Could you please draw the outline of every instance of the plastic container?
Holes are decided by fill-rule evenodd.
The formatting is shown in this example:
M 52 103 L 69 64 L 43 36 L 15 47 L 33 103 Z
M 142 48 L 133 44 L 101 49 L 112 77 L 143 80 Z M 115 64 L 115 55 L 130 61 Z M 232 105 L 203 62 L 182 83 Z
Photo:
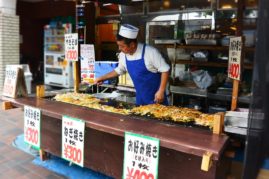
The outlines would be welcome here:
M 32 83 L 31 85 L 32 81 L 32 73 L 28 72 L 24 73 L 26 85 L 28 95 L 29 94 L 33 93 L 32 92 L 31 90 L 32 86 Z

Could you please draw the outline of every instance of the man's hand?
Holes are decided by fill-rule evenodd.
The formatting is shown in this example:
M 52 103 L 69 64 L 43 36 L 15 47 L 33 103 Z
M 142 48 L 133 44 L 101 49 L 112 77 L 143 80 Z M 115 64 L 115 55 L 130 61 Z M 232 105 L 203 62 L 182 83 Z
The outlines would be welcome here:
M 155 97 L 154 101 L 157 103 L 162 103 L 164 100 L 164 91 L 159 90 L 155 93 Z
M 97 78 L 94 80 L 94 84 L 100 85 L 104 83 L 103 82 L 102 78 Z

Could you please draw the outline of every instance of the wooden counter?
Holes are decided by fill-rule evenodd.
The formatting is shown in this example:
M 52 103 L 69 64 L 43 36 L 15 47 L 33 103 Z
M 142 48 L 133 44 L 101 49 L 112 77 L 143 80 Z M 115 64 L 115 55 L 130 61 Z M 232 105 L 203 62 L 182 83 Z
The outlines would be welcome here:
M 61 156 L 61 120 L 63 115 L 67 115 L 73 117 L 86 121 L 85 142 L 85 166 L 116 178 L 121 178 L 123 165 L 124 132 L 127 131 L 155 137 L 160 139 L 159 179 L 165 178 L 220 178 L 224 177 L 225 168 L 221 167 L 224 163 L 223 152 L 228 142 L 228 137 L 224 135 L 216 135 L 209 131 L 195 128 L 177 126 L 160 123 L 159 121 L 147 120 L 139 117 L 127 116 L 86 108 L 60 102 L 52 101 L 45 99 L 32 98 L 31 97 L 14 99 L 8 98 L 1 98 L 4 100 L 11 101 L 14 106 L 21 107 L 27 105 L 38 108 L 42 110 L 41 135 L 41 148 L 46 151 L 55 155 Z M 213 152 L 213 164 L 209 171 L 207 172 L 201 170 L 201 163 L 203 154 L 207 152 Z

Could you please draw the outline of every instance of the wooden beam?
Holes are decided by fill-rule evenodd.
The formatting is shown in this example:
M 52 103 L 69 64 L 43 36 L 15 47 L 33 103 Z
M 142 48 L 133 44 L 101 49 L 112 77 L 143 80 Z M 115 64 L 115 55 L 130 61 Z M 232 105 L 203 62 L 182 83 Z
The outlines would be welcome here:
M 2 102 L 2 109 L 4 110 L 8 110 L 14 108 L 11 102 L 7 101 L 3 101 L 5 102 Z
M 217 134 L 219 135 L 223 133 L 224 119 L 224 113 L 222 112 L 220 112 L 214 115 L 214 117 L 213 133 L 213 134 Z
M 201 170 L 205 171 L 209 171 L 210 167 L 211 169 L 212 163 L 212 159 L 213 153 L 211 152 L 206 152 L 203 156 L 202 160 L 201 169 Z

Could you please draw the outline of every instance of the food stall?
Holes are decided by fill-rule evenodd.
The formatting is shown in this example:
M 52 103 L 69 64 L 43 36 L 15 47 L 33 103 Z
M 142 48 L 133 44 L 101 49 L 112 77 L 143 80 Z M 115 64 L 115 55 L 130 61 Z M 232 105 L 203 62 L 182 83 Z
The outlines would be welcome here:
M 62 138 L 61 134 L 62 120 L 62 116 L 65 115 L 81 119 L 85 121 L 84 166 L 103 173 L 114 178 L 121 178 L 122 174 L 124 153 L 124 133 L 127 131 L 154 137 L 160 139 L 159 169 L 158 172 L 159 178 L 195 178 L 199 177 L 206 178 L 224 178 L 228 168 L 227 160 L 223 155 L 228 143 L 228 136 L 224 135 L 213 134 L 212 131 L 195 127 L 189 127 L 177 125 L 170 123 L 165 123 L 155 120 L 150 120 L 146 117 L 141 116 L 117 114 L 101 110 L 84 107 L 43 98 L 31 97 L 27 97 L 14 99 L 3 97 L 3 100 L 11 102 L 13 106 L 21 107 L 30 106 L 37 108 L 41 110 L 41 141 L 40 148 L 44 151 L 57 156 L 61 156 L 61 142 Z
M 150 110 L 146 107 L 131 107 L 117 108 L 109 106 L 94 98 L 81 95 L 82 97 L 77 93 L 70 93 L 68 97 L 64 97 L 64 100 L 39 95 L 39 97 L 30 97 L 14 98 L 3 97 L 2 100 L 9 101 L 12 106 L 24 108 L 30 106 L 41 110 L 41 126 L 40 131 L 41 139 L 40 144 L 41 154 L 48 153 L 58 156 L 62 156 L 62 126 L 63 116 L 68 116 L 79 119 L 85 122 L 84 151 L 84 166 L 103 173 L 114 178 L 121 178 L 123 175 L 124 151 L 124 140 L 126 131 L 156 138 L 160 140 L 160 146 L 158 176 L 160 178 L 225 178 L 229 167 L 229 161 L 225 156 L 225 151 L 229 143 L 229 137 L 222 133 L 223 123 L 223 114 L 206 114 L 193 109 L 182 108 L 173 106 L 166 108 L 160 105 L 152 106 Z M 229 47 L 219 46 L 215 46 L 216 39 L 213 40 L 214 44 L 205 45 L 197 44 L 180 44 L 170 45 L 171 39 L 156 39 L 152 42 L 161 42 L 163 46 L 163 40 L 167 40 L 165 46 L 175 48 L 184 48 L 188 50 L 199 49 L 207 49 L 213 51 L 227 51 Z M 215 62 L 192 61 L 189 59 L 174 59 L 174 68 L 176 63 L 181 64 L 227 68 L 227 62 Z M 165 117 L 162 116 L 158 118 L 159 114 L 167 114 L 167 111 L 174 111 L 182 111 L 183 115 L 176 113 L 171 113 Z M 155 30 L 152 26 L 159 27 L 161 23 L 148 24 L 148 28 Z M 180 39 L 173 39 L 172 43 L 181 43 Z M 211 22 L 207 19 L 203 26 L 208 26 Z M 149 33 L 151 35 L 157 35 L 153 38 L 160 38 L 159 34 Z M 143 8 L 137 15 L 144 12 L 144 5 L 140 3 Z M 171 27 L 167 30 L 174 32 L 175 26 Z M 177 32 L 171 37 L 178 38 Z M 195 42 L 201 42 L 200 36 Z M 156 3 L 153 10 L 159 7 Z M 191 37 L 196 38 L 197 34 L 193 34 Z M 97 101 L 99 102 L 93 105 L 92 101 Z M 86 102 L 80 99 L 90 99 Z M 166 28 L 166 24 L 160 28 Z M 175 89 L 175 93 L 181 92 Z M 149 16 L 154 14 L 154 10 Z M 116 21 L 112 21 L 114 26 Z M 166 36 L 162 38 L 172 38 Z M 213 39 L 202 39 L 203 40 L 212 40 Z M 207 1 L 206 5 L 211 3 Z M 206 34 L 200 34 L 201 37 Z M 78 63 L 73 66 L 77 67 Z M 195 22 L 193 26 L 197 26 Z M 252 53 L 254 49 L 250 49 Z M 193 92 L 197 95 L 197 91 Z M 158 114 L 151 112 L 158 112 Z

